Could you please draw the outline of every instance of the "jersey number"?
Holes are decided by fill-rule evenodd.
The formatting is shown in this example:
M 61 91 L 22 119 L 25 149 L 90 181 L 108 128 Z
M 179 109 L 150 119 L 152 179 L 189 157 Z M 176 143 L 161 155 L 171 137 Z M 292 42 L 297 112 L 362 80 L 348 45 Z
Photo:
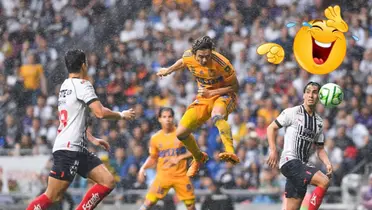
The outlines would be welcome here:
M 67 124 L 68 115 L 67 110 L 61 110 L 59 114 L 59 119 L 61 123 L 62 123 L 65 128 Z

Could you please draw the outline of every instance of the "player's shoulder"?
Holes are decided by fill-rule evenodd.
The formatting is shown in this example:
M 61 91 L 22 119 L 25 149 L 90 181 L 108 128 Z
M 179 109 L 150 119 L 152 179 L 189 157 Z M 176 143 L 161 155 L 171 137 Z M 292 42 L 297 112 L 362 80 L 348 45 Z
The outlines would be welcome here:
M 302 106 L 293 106 L 295 107 L 290 107 L 283 110 L 282 113 L 287 114 L 291 114 L 291 115 L 295 114 L 299 114 L 303 113 L 303 111 L 301 107 Z
M 81 90 L 79 88 L 89 87 L 93 87 L 93 86 L 89 80 L 77 78 L 73 78 L 72 81 L 72 82 L 74 85 L 75 87 L 76 85 L 77 90 Z
M 182 60 L 185 65 L 194 65 L 196 61 L 194 58 L 191 50 L 187 50 L 183 53 L 182 58 Z
M 163 134 L 162 130 L 160 130 L 158 131 L 151 136 L 151 141 L 159 141 L 157 140 L 162 138 L 161 137 Z
M 184 58 L 192 57 L 192 53 L 191 49 L 185 51 L 184 52 L 182 56 Z
M 212 60 L 222 66 L 226 66 L 226 65 L 230 64 L 230 61 L 223 55 L 216 51 L 212 51 Z

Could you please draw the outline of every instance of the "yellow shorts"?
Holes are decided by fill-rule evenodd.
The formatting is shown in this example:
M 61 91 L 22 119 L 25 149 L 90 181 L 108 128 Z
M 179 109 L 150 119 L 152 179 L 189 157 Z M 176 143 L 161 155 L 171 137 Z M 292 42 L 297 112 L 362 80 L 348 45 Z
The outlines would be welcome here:
M 163 199 L 171 188 L 175 188 L 174 189 L 179 200 L 186 201 L 195 199 L 194 190 L 193 186 L 190 179 L 186 176 L 182 177 L 164 177 L 156 176 L 156 177 L 151 186 L 150 187 L 149 191 L 146 196 L 146 200 L 147 199 L 154 202 L 156 200 Z
M 227 120 L 229 114 L 235 110 L 236 106 L 236 96 L 232 94 L 228 95 L 218 96 L 207 98 L 197 97 L 195 101 L 190 105 L 180 121 L 181 125 L 191 130 L 194 130 L 198 128 L 202 125 L 211 117 L 211 113 L 214 107 L 222 107 L 226 109 L 226 114 L 225 119 Z

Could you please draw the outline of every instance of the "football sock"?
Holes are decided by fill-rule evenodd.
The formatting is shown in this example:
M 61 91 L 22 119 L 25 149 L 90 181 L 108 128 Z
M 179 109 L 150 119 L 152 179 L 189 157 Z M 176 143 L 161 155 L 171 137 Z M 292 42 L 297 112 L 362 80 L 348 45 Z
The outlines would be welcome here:
M 327 190 L 320 187 L 316 187 L 311 196 L 309 205 L 308 210 L 318 210 L 318 209 L 320 206 L 324 196 Z
M 181 140 L 182 142 L 185 146 L 187 150 L 191 152 L 194 158 L 194 159 L 198 161 L 202 159 L 202 153 L 196 142 L 196 141 L 193 135 L 191 134 L 186 138 L 187 139 Z
M 231 130 L 230 126 L 227 121 L 221 118 L 215 121 L 215 125 L 218 129 L 220 134 L 221 139 L 225 147 L 225 151 L 230 153 L 234 153 L 233 141 L 232 137 Z
M 105 186 L 98 184 L 96 184 L 92 186 L 85 195 L 83 199 L 79 205 L 76 209 L 77 210 L 91 210 L 95 208 L 104 198 L 105 197 L 113 190 Z
M 49 206 L 53 204 L 53 202 L 44 194 L 41 195 L 33 200 L 29 205 L 26 210 L 36 210 L 34 209 L 41 210 L 46 210 Z

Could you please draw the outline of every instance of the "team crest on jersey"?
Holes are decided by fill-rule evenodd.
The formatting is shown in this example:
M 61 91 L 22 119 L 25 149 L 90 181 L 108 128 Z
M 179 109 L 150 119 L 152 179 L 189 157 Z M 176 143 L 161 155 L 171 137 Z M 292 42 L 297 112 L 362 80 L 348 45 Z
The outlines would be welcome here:
M 84 84 L 86 80 L 81 80 L 81 84 Z

